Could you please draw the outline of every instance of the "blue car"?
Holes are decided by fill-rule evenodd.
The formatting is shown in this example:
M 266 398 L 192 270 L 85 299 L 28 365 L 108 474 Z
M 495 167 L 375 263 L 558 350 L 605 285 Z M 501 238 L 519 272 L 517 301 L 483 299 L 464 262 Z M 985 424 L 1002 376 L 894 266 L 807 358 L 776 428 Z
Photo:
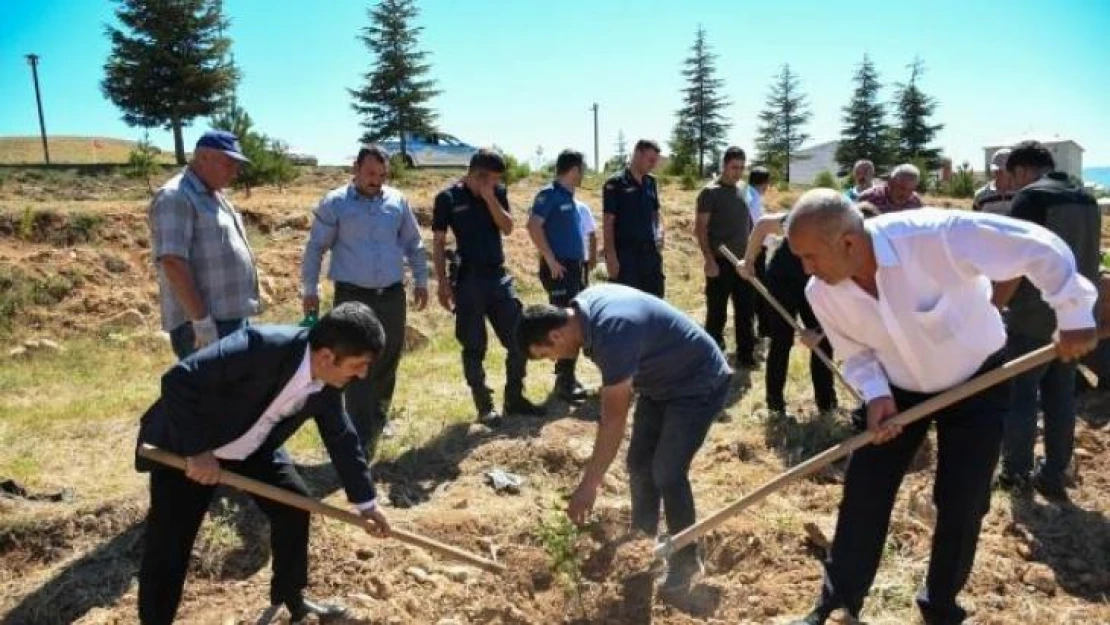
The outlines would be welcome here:
M 442 133 L 423 134 L 419 133 L 406 133 L 406 142 L 404 160 L 408 167 L 468 167 L 471 158 L 478 150 L 478 148 L 465 143 L 453 136 Z M 399 139 L 393 139 L 380 144 L 392 157 L 401 154 L 401 143 Z

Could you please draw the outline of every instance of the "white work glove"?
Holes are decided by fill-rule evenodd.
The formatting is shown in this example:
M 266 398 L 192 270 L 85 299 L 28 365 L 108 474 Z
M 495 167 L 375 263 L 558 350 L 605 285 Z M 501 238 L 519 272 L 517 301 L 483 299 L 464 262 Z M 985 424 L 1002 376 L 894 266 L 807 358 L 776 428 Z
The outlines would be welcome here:
M 218 340 L 219 336 L 216 322 L 210 315 L 198 320 L 192 320 L 191 324 L 195 339 L 194 344 L 195 349 L 200 349 Z

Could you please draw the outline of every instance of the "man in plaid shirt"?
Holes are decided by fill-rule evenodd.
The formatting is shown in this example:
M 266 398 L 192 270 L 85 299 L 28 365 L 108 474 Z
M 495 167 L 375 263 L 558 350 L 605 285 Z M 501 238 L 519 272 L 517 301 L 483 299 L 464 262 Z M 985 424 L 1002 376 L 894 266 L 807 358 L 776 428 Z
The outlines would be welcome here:
M 233 182 L 242 163 L 250 161 L 242 154 L 236 135 L 223 131 L 209 131 L 198 140 L 192 159 L 187 168 L 163 185 L 153 199 L 148 212 L 151 230 L 151 243 L 158 274 L 163 329 L 169 333 L 175 354 L 182 359 L 197 350 L 245 326 L 249 317 L 261 312 L 257 272 L 241 218 L 221 191 Z

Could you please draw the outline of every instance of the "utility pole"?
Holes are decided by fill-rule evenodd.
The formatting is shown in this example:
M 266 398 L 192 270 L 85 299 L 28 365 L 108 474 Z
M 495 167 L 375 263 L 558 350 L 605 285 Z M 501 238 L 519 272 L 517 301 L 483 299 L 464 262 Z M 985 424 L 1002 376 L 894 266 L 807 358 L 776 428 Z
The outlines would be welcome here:
M 40 131 L 44 153 L 45 163 L 49 166 L 50 162 L 46 132 L 37 71 L 38 62 L 40 57 L 36 54 L 27 54 L 26 58 L 31 66 L 35 91 Z
M 593 120 L 594 155 L 595 165 L 595 171 L 601 172 L 601 168 L 599 158 L 599 145 L 598 140 L 599 135 L 598 126 L 598 111 L 599 107 L 596 102 L 592 104 Z

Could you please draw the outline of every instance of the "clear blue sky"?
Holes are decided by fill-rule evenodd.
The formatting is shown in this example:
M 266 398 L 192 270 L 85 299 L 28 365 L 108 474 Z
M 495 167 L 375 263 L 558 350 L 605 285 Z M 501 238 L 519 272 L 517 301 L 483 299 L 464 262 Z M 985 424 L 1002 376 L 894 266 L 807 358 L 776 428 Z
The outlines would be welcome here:
M 619 128 L 631 139 L 644 136 L 667 140 L 680 99 L 680 67 L 699 23 L 705 26 L 730 98 L 731 140 L 749 150 L 769 83 L 782 63 L 791 63 L 812 106 L 811 143 L 838 137 L 841 111 L 851 92 L 850 77 L 865 51 L 872 56 L 887 86 L 908 76 L 907 64 L 919 53 L 928 67 L 921 87 L 941 101 L 936 120 L 947 125 L 936 142 L 951 156 L 982 168 L 982 146 L 1029 134 L 1076 139 L 1085 149 L 1084 166 L 1110 165 L 1110 2 L 1084 0 L 937 0 L 930 2 L 846 2 L 789 0 L 757 4 L 710 0 L 631 1 L 621 0 L 427 0 L 420 3 L 423 41 L 443 93 L 434 102 L 442 129 L 476 145 L 496 144 L 522 158 L 533 158 L 539 145 L 549 160 L 563 147 L 577 147 L 592 156 L 591 102 L 601 104 L 601 157 L 611 154 Z M 345 89 L 357 86 L 371 59 L 357 38 L 369 1 L 225 0 L 235 57 L 243 73 L 239 98 L 262 130 L 330 163 L 345 163 L 355 150 L 361 130 Z M 113 19 L 114 4 L 103 0 L 0 0 L 0 136 L 37 134 L 33 89 L 24 53 L 37 52 L 49 133 L 137 138 L 142 130 L 128 128 L 98 88 L 109 47 L 103 25 Z M 185 134 L 190 147 L 207 122 L 199 119 Z M 151 135 L 157 145 L 172 147 L 170 134 L 159 130 Z

